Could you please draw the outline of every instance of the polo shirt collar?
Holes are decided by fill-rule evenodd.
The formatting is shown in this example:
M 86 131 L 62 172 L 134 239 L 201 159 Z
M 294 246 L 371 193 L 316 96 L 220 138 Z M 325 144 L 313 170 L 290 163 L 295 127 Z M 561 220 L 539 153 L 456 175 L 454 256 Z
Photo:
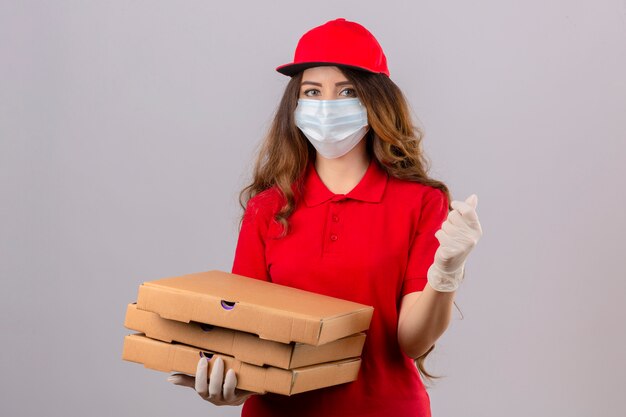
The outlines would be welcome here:
M 373 156 L 363 177 L 360 181 L 351 191 L 344 195 L 331 192 L 322 181 L 317 172 L 313 161 L 309 161 L 306 169 L 304 183 L 304 200 L 307 206 L 315 206 L 323 203 L 331 199 L 342 199 L 347 198 L 366 202 L 377 203 L 381 201 L 388 178 L 388 174 L 382 168 Z

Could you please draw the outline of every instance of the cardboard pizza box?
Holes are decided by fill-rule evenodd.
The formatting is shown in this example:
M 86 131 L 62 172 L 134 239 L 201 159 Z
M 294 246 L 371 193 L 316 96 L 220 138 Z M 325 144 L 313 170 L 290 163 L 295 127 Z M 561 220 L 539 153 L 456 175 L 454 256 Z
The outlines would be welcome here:
M 225 272 L 214 270 L 145 282 L 140 286 L 137 301 L 137 309 L 156 313 L 163 318 L 187 323 L 193 321 L 255 334 L 264 339 L 285 343 L 296 342 L 318 346 L 367 330 L 373 314 L 373 307 L 353 302 Z
M 128 304 L 125 319 L 125 327 L 142 333 L 150 338 L 168 342 L 173 341 L 232 356 L 243 362 L 261 366 L 268 365 L 288 369 L 360 356 L 365 340 L 365 333 L 359 333 L 330 342 L 320 346 L 315 346 L 294 342 L 288 344 L 261 339 L 256 335 L 249 333 L 194 322 L 186 323 L 161 318 L 158 314 L 138 309 L 135 303 Z
M 225 370 L 231 368 L 236 372 L 238 388 L 259 393 L 269 392 L 286 395 L 290 395 L 353 381 L 357 379 L 361 361 L 360 358 L 355 358 L 308 366 L 289 370 L 273 367 L 262 367 L 239 361 L 231 356 L 205 351 L 201 349 L 182 344 L 168 343 L 155 340 L 139 334 L 125 336 L 122 359 L 143 364 L 147 368 L 165 372 L 179 372 L 191 375 L 195 374 L 198 361 L 201 356 L 211 357 L 215 354 L 223 358 L 225 365 Z

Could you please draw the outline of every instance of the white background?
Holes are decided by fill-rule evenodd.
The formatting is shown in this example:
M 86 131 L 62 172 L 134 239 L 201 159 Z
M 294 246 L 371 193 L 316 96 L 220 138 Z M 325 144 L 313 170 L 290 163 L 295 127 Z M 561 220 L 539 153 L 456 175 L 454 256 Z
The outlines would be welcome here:
M 429 389 L 434 416 L 622 416 L 624 408 L 626 276 L 624 265 L 626 225 L 626 2 L 622 0 L 422 1 L 211 2 L 206 1 L 0 1 L 0 322 L 2 334 L 0 414 L 4 416 L 64 415 L 239 416 L 240 408 L 217 408 L 199 398 L 192 390 L 167 384 L 165 375 L 121 360 L 124 310 L 142 281 L 212 269 L 230 270 L 237 237 L 238 191 L 248 182 L 253 155 L 267 128 L 287 79 L 273 68 L 291 61 L 297 40 L 307 30 L 339 16 L 362 23 L 374 34 L 386 51 L 392 78 L 406 94 L 426 134 L 424 145 L 432 161 L 431 175 L 446 182 L 457 200 L 477 192 L 484 236 L 468 262 L 466 280 L 456 298 L 465 319 L 458 313 L 426 365 L 435 373 L 446 376 Z

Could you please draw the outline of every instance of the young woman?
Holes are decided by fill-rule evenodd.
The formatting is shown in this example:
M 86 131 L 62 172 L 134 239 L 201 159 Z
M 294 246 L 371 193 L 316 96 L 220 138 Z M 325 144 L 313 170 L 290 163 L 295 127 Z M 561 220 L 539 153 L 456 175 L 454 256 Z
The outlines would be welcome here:
M 417 370 L 428 376 L 422 362 L 449 324 L 455 292 L 463 278 L 465 259 L 482 234 L 476 212 L 477 196 L 449 204 L 449 192 L 444 184 L 428 177 L 425 157 L 421 148 L 421 133 L 413 126 L 404 96 L 390 79 L 384 52 L 369 30 L 356 23 L 337 18 L 307 32 L 298 42 L 294 62 L 276 69 L 291 77 L 257 160 L 252 183 L 240 195 L 244 211 L 232 272 L 239 274 L 374 306 L 374 313 L 363 351 L 358 381 L 287 397 L 273 394 L 256 395 L 236 389 L 236 375 L 232 369 L 224 373 L 223 360 L 199 360 L 196 378 L 176 374 L 169 379 L 175 384 L 193 387 L 203 398 L 217 405 L 244 405 L 242 416 L 376 416 L 413 417 L 430 415 L 429 398 Z

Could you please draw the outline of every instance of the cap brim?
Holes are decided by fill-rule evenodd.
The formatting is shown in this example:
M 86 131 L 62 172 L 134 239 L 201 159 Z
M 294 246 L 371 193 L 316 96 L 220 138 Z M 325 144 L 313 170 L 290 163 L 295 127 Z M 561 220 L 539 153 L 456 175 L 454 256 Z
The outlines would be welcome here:
M 276 70 L 280 73 L 288 76 L 292 76 L 308 68 L 316 67 L 321 66 L 334 66 L 345 67 L 359 70 L 371 73 L 376 73 L 368 69 L 361 67 L 339 63 L 331 62 L 308 62 L 304 63 L 292 63 L 283 65 L 276 68 Z

